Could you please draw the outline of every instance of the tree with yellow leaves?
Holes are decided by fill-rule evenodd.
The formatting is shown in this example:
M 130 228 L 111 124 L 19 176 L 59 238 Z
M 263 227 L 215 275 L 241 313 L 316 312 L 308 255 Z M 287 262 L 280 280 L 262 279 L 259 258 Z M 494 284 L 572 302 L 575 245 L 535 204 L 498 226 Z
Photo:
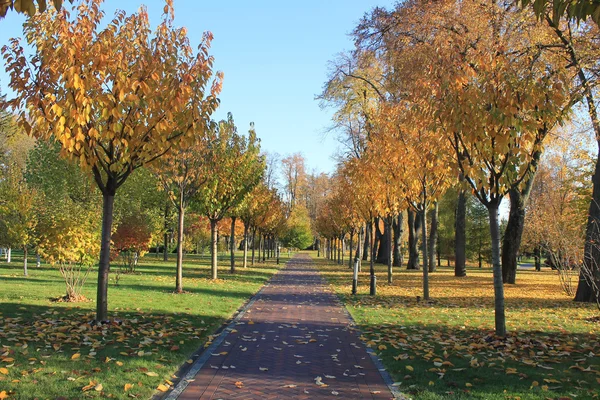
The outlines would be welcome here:
M 213 58 L 208 53 L 212 35 L 207 32 L 196 53 L 191 47 L 185 29 L 173 27 L 174 11 L 171 0 L 166 2 L 163 20 L 153 36 L 145 7 L 128 17 L 119 11 L 105 28 L 100 28 L 104 14 L 100 9 L 101 0 L 85 0 L 70 13 L 65 10 L 32 16 L 24 26 L 26 41 L 33 49 L 33 55 L 28 59 L 18 39 L 13 39 L 2 51 L 11 80 L 10 86 L 17 96 L 8 102 L 20 115 L 20 122 L 30 134 L 44 140 L 55 140 L 60 143 L 62 156 L 77 161 L 82 169 L 91 172 L 103 196 L 103 211 L 102 234 L 98 281 L 96 320 L 107 320 L 107 293 L 114 197 L 118 189 L 136 169 L 159 158 L 181 143 L 207 131 L 211 114 L 217 106 L 221 83 L 220 74 L 211 86 Z

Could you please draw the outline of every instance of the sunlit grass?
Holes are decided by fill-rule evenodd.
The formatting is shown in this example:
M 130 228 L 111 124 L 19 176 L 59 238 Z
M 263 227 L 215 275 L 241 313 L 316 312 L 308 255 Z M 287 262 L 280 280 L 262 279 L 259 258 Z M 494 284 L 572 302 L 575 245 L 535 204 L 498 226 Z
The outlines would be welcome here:
M 109 313 L 114 323 L 108 326 L 97 327 L 92 324 L 96 302 L 66 303 L 52 301 L 65 294 L 65 287 L 58 270 L 47 265 L 37 268 L 30 266 L 30 277 L 23 277 L 19 257 L 8 265 L 0 259 L 0 393 L 5 391 L 9 399 L 109 397 L 114 398 L 149 398 L 159 385 L 167 386 L 177 378 L 173 375 L 225 320 L 260 288 L 278 268 L 273 260 L 243 270 L 238 257 L 238 273 L 229 274 L 229 259 L 224 257 L 219 269 L 221 279 L 214 281 L 209 279 L 209 257 L 188 256 L 184 263 L 184 294 L 174 294 L 175 276 L 174 256 L 168 263 L 157 259 L 153 254 L 143 258 L 135 273 L 122 275 L 116 286 L 112 272 L 109 288 Z M 84 296 L 94 300 L 96 276 L 93 270 L 84 289 Z M 287 260 L 284 255 L 281 265 Z
M 378 353 L 403 392 L 417 399 L 475 398 L 486 399 L 591 398 L 598 395 L 600 384 L 600 324 L 591 320 L 600 314 L 594 305 L 576 303 L 561 290 L 556 272 L 546 268 L 541 272 L 530 270 L 518 272 L 516 285 L 505 285 L 508 338 L 502 341 L 493 336 L 494 320 L 492 275 L 490 269 L 468 268 L 468 277 L 456 278 L 451 268 L 443 267 L 430 274 L 431 302 L 417 301 L 417 296 L 422 297 L 422 272 L 396 268 L 393 285 L 387 283 L 387 266 L 377 265 L 378 296 L 369 296 L 368 265 L 359 276 L 359 295 L 351 296 L 351 276 L 349 268 L 317 258 L 318 266 L 342 299 L 364 333 L 364 341 Z

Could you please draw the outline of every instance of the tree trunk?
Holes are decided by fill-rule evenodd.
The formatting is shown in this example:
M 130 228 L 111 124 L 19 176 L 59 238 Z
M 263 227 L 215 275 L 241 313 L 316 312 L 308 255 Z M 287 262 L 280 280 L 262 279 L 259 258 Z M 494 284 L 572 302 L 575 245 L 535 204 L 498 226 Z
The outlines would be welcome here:
M 231 269 L 230 271 L 232 274 L 235 273 L 235 225 L 236 217 L 231 217 L 231 225 L 230 246 Z
M 376 218 L 376 236 L 378 245 L 377 247 L 377 255 L 376 262 L 382 264 L 387 264 L 387 260 L 389 253 L 388 245 L 389 241 L 387 237 L 388 231 L 385 226 L 385 218 Z M 384 228 L 383 233 L 380 229 L 379 221 L 383 219 L 384 223 Z
M 401 267 L 403 263 L 402 245 L 403 233 L 404 211 L 398 214 L 397 218 L 394 218 L 393 227 L 393 231 L 394 235 L 393 240 L 393 266 Z
M 422 242 L 423 264 L 423 300 L 429 300 L 429 286 L 428 275 L 429 271 L 428 264 L 427 228 L 427 221 L 426 219 L 427 215 L 427 211 L 424 205 L 423 210 L 420 212 L 422 221 Z
M 256 248 L 255 244 L 256 232 L 256 228 L 253 228 L 252 239 L 252 250 L 251 261 L 251 265 L 254 266 L 255 264 L 255 248 Z
M 165 205 L 164 220 L 163 230 L 164 228 L 163 243 L 164 246 L 163 251 L 163 261 L 168 261 L 168 227 L 169 207 L 170 201 L 168 198 Z
M 321 243 L 320 238 L 317 238 L 316 242 L 317 250 L 317 257 L 320 257 L 321 255 L 321 245 L 320 245 Z
M 7 263 L 11 263 L 12 259 L 12 251 L 11 247 L 8 247 L 7 251 L 6 256 Z
M 183 256 L 184 225 L 185 210 L 183 202 L 183 190 L 182 192 L 178 207 L 178 224 L 177 247 L 177 252 L 176 275 L 176 284 L 175 293 L 183 293 L 182 282 Z
M 393 217 L 389 215 L 385 220 L 384 228 L 386 232 L 385 234 L 387 241 L 386 245 L 387 251 L 387 268 L 388 282 L 390 285 L 393 281 L 393 256 L 392 235 L 392 231 Z
M 542 251 L 541 246 L 537 246 L 539 247 L 536 250 L 536 255 L 534 256 L 535 260 L 535 268 L 537 272 L 541 271 L 541 263 Z
M 525 200 L 518 189 L 512 188 L 509 190 L 510 202 L 510 209 L 509 216 L 503 240 L 501 252 L 502 273 L 503 283 L 515 284 L 516 280 L 517 264 L 517 258 L 523 232 L 525 215 Z
M 364 228 L 365 227 L 361 226 L 357 236 L 357 246 L 355 256 L 355 261 L 358 261 L 358 269 L 359 273 L 361 271 L 362 257 L 362 248 L 361 244 L 362 242 L 362 238 L 364 235 Z
M 504 291 L 502 277 L 502 270 L 500 260 L 500 235 L 498 217 L 498 210 L 499 204 L 492 203 L 488 205 L 492 246 L 492 256 L 493 274 L 494 288 L 495 310 L 495 327 L 496 335 L 500 337 L 506 337 L 506 332 L 505 308 L 504 301 Z
M 461 189 L 459 193 L 455 216 L 455 277 L 465 277 L 466 275 L 466 195 L 465 191 Z
M 41 264 L 41 260 L 40 255 L 36 250 L 36 268 L 40 268 Z
M 436 248 L 438 233 L 438 215 L 439 209 L 438 202 L 435 202 L 432 216 L 431 229 L 429 237 L 429 272 L 434 272 L 436 269 Z
M 218 278 L 217 269 L 218 242 L 217 231 L 217 221 L 212 219 L 210 220 L 211 230 L 211 276 L 214 281 Z
M 366 227 L 364 233 L 364 237 L 363 250 L 362 259 L 363 261 L 367 261 L 370 253 L 370 247 L 371 249 L 370 241 L 371 243 L 370 235 L 369 230 L 370 232 L 370 228 Z
M 353 267 L 353 256 L 352 258 L 353 253 L 354 241 L 353 243 L 354 237 L 354 229 L 351 229 L 350 231 L 349 254 L 349 258 L 348 256 L 349 264 L 349 268 L 352 269 Z
M 108 306 L 107 302 L 110 262 L 110 247 L 114 205 L 114 200 L 116 189 L 112 189 L 116 184 L 110 177 L 106 185 L 108 188 L 103 195 L 103 208 L 102 219 L 101 242 L 100 257 L 98 269 L 98 274 L 96 308 L 96 321 L 101 322 L 108 320 Z
M 419 264 L 418 237 L 417 222 L 418 218 L 417 213 L 413 210 L 408 210 L 408 227 L 409 235 L 408 239 L 409 253 L 409 258 L 408 262 L 407 269 L 412 270 L 416 270 L 420 269 Z
M 244 234 L 243 241 L 244 239 L 243 258 L 243 268 L 247 268 L 247 264 L 248 244 L 248 228 L 247 224 L 244 224 Z
M 594 173 L 592 177 L 593 188 L 592 191 L 592 199 L 589 207 L 586 231 L 586 240 L 584 250 L 584 262 L 579 275 L 579 281 L 574 301 L 581 302 L 596 302 L 600 293 L 597 292 L 600 287 L 600 271 L 599 267 L 600 257 L 600 245 L 598 244 L 600 239 L 600 154 L 597 159 Z M 599 149 L 600 149 L 600 132 L 596 131 L 596 135 Z M 598 122 L 596 114 L 596 123 Z
M 374 223 L 372 219 L 369 225 L 369 236 L 371 239 L 371 243 L 370 250 L 371 248 L 370 265 L 370 295 L 375 297 L 376 293 L 376 279 L 374 267 L 375 257 L 375 253 L 374 236 L 375 238 L 374 229 Z
M 266 248 L 267 244 L 266 241 L 267 237 L 266 234 L 263 234 L 262 237 L 262 261 L 263 263 L 266 262 Z
M 581 302 L 596 302 L 598 295 L 597 291 L 600 286 L 600 247 L 598 243 L 600 236 L 600 152 L 596 158 L 595 170 L 592 179 L 593 188 L 588 213 L 583 265 L 580 271 L 578 287 L 574 300 Z M 582 88 L 598 147 L 600 149 L 600 123 L 592 86 L 587 75 L 580 63 L 580 59 L 571 41 L 561 30 L 557 22 L 547 16 L 546 21 L 555 32 L 563 44 L 570 59 L 570 63 L 575 69 Z
M 28 250 L 26 244 L 23 248 L 24 253 L 23 264 L 24 272 L 24 276 L 27 277 L 28 275 Z

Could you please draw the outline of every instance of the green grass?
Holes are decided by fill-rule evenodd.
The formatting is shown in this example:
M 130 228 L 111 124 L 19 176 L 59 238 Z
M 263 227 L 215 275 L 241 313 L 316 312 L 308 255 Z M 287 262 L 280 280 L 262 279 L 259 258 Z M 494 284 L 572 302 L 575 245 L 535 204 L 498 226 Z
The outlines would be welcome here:
M 109 313 L 114 324 L 98 327 L 93 324 L 95 302 L 64 303 L 52 301 L 65 293 L 64 283 L 57 269 L 45 264 L 38 268 L 30 262 L 29 277 L 23 277 L 20 256 L 14 256 L 11 265 L 0 258 L 0 394 L 5 391 L 9 399 L 98 398 L 150 398 L 160 384 L 167 385 L 176 379 L 175 373 L 198 348 L 211 339 L 211 335 L 277 271 L 278 267 L 273 260 L 230 274 L 228 257 L 220 262 L 220 279 L 216 281 L 209 280 L 209 256 L 187 256 L 184 262 L 184 294 L 174 294 L 175 256 L 168 262 L 158 261 L 152 253 L 142 259 L 135 274 L 122 275 L 117 286 L 112 272 L 109 288 Z M 82 293 L 89 299 L 95 299 L 96 271 L 92 271 Z M 92 383 L 94 387 L 84 392 L 83 388 Z M 288 258 L 282 254 L 281 267 Z M 132 385 L 126 392 L 125 385 Z
M 416 301 L 416 296 L 422 296 L 422 271 L 395 270 L 394 284 L 387 284 L 387 266 L 376 265 L 378 280 L 378 296 L 368 296 L 368 265 L 359 276 L 359 295 L 351 296 L 351 275 L 347 266 L 340 266 L 313 256 L 322 272 L 343 301 L 362 331 L 364 341 L 378 353 L 401 391 L 414 399 L 586 399 L 599 397 L 600 383 L 600 324 L 596 318 L 600 313 L 595 306 L 575 303 L 561 291 L 556 273 L 547 268 L 540 272 L 530 270 L 518 272 L 516 285 L 505 286 L 508 338 L 500 340 L 493 335 L 494 321 L 492 275 L 490 269 L 468 268 L 467 278 L 454 278 L 452 268 L 443 267 L 430 274 L 431 302 Z

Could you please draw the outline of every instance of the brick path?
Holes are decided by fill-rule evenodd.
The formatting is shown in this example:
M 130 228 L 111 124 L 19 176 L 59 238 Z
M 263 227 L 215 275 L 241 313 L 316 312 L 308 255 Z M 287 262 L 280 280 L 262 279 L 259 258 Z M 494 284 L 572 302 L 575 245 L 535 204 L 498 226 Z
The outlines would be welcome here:
M 221 344 L 215 349 L 211 349 L 209 358 L 177 400 L 220 399 L 314 399 L 329 398 L 354 399 L 391 399 L 393 396 L 358 336 L 351 328 L 349 319 L 335 295 L 329 291 L 324 280 L 312 266 L 309 256 L 301 254 L 289 261 L 286 267 L 276 274 L 241 318 L 229 330 Z

